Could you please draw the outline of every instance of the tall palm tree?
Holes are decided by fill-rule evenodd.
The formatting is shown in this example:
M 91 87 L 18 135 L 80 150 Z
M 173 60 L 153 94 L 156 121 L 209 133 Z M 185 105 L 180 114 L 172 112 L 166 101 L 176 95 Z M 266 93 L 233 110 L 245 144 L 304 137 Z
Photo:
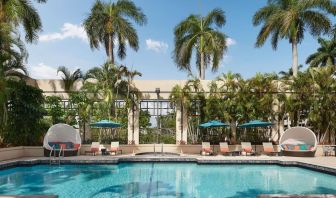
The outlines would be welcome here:
M 320 47 L 316 50 L 318 51 L 314 53 L 309 56 L 306 61 L 306 64 L 310 64 L 311 67 L 317 67 L 330 66 L 335 65 L 336 61 L 336 41 L 335 39 L 329 40 L 324 39 L 319 37 L 318 42 L 320 45 Z
M 79 80 L 83 78 L 83 75 L 79 68 L 72 73 L 71 72 L 69 69 L 64 66 L 59 66 L 61 67 L 58 67 L 57 73 L 62 73 L 63 75 L 62 77 L 64 88 L 65 91 L 68 92 L 73 90 L 74 83 Z
M 93 6 L 89 15 L 84 22 L 84 27 L 89 39 L 91 49 L 99 49 L 100 45 L 104 46 L 110 62 L 114 64 L 115 61 L 114 56 L 114 47 L 118 44 L 118 57 L 121 59 L 125 58 L 126 54 L 126 47 L 127 43 L 133 50 L 137 51 L 139 47 L 138 41 L 138 37 L 137 33 L 130 20 L 134 21 L 137 24 L 142 25 L 146 24 L 147 20 L 141 9 L 137 7 L 132 1 L 128 0 L 119 0 L 115 3 L 105 3 L 97 0 Z
M 328 14 L 335 14 L 336 9 L 334 3 L 330 0 L 269 0 L 267 5 L 256 12 L 253 18 L 253 25 L 256 26 L 263 24 L 256 41 L 256 47 L 261 47 L 265 42 L 268 37 L 271 37 L 271 43 L 274 50 L 277 48 L 278 40 L 281 39 L 288 39 L 290 44 L 292 45 L 292 62 L 293 76 L 296 77 L 298 70 L 298 51 L 297 46 L 303 41 L 305 30 L 308 30 L 311 35 L 316 36 L 327 33 L 330 31 L 332 25 L 330 19 L 328 18 Z
M 224 11 L 220 9 L 213 9 L 208 15 L 204 17 L 199 15 L 191 15 L 186 19 L 181 22 L 176 26 L 174 31 L 175 37 L 175 41 L 174 58 L 178 68 L 184 70 L 191 71 L 190 63 L 194 50 L 196 55 L 196 64 L 198 71 L 199 75 L 199 79 L 204 80 L 205 78 L 205 69 L 211 64 L 212 71 L 217 71 L 220 63 L 227 48 L 226 41 L 226 35 L 218 29 L 223 27 L 226 21 Z

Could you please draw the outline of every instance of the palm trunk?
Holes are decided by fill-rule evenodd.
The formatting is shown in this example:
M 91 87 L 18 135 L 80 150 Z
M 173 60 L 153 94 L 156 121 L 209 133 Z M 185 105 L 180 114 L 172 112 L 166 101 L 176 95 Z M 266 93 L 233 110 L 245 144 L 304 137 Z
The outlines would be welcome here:
M 201 52 L 200 57 L 201 55 L 200 60 L 201 58 L 200 63 L 200 77 L 199 75 L 200 80 L 205 80 L 205 69 L 204 56 L 204 52 Z
M 232 120 L 230 124 L 232 132 L 231 142 L 232 141 L 234 143 L 236 143 L 237 139 L 236 122 L 235 120 Z
M 296 39 L 293 39 L 292 46 L 292 67 L 293 75 L 296 79 L 298 72 L 298 56 L 297 43 Z
M 113 39 L 111 34 L 109 37 L 109 46 L 107 47 L 109 47 L 108 51 L 108 55 L 110 63 L 114 64 L 113 49 L 113 44 L 112 46 L 113 42 Z

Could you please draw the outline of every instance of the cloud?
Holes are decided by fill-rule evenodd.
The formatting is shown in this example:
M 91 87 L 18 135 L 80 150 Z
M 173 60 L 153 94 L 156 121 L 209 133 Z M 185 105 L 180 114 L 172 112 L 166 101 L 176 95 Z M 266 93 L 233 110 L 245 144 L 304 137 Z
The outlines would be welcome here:
M 163 53 L 167 51 L 168 47 L 168 44 L 164 42 L 160 41 L 153 40 L 151 39 L 147 39 L 146 41 L 146 45 L 148 50 L 152 50 L 158 53 L 163 52 Z
M 231 38 L 227 38 L 226 41 L 227 47 L 229 47 L 235 45 L 236 45 L 236 41 L 235 40 Z
M 76 38 L 86 42 L 88 41 L 87 35 L 82 25 L 78 25 L 69 23 L 64 23 L 62 28 L 60 32 L 51 33 L 47 34 L 40 35 L 39 40 L 42 42 L 47 42 L 52 41 L 63 40 L 68 38 L 72 38 L 72 39 Z
M 29 73 L 32 78 L 37 79 L 62 79 L 60 78 L 62 77 L 57 75 L 57 70 L 55 67 L 49 66 L 43 63 L 39 63 L 38 65 L 34 66 L 28 67 L 29 69 Z

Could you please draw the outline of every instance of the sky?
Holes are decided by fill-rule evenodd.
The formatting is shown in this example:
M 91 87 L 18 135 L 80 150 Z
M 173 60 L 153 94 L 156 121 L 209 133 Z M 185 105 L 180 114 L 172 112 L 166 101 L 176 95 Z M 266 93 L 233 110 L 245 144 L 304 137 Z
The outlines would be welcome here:
M 139 38 L 140 49 L 136 52 L 131 49 L 127 48 L 127 56 L 124 60 L 116 59 L 117 63 L 126 65 L 141 72 L 142 76 L 135 79 L 154 80 L 183 79 L 188 78 L 188 73 L 177 68 L 172 58 L 172 52 L 174 48 L 174 39 L 173 30 L 176 25 L 191 14 L 200 14 L 205 15 L 215 8 L 220 8 L 224 10 L 227 22 L 222 30 L 227 36 L 228 50 L 225 54 L 218 71 L 213 74 L 209 68 L 206 73 L 206 79 L 212 80 L 222 73 L 230 71 L 241 74 L 245 78 L 251 77 L 258 72 L 278 72 L 283 70 L 287 71 L 291 65 L 291 47 L 287 40 L 281 40 L 276 51 L 272 49 L 269 40 L 262 48 L 255 48 L 254 46 L 260 27 L 252 26 L 252 17 L 257 10 L 266 5 L 267 0 L 134 0 L 135 4 L 142 9 L 149 21 L 146 26 L 136 26 Z M 39 41 L 33 44 L 27 44 L 29 55 L 27 65 L 30 76 L 37 79 L 51 79 L 60 78 L 56 71 L 58 66 L 65 66 L 73 70 L 79 68 L 84 72 L 93 67 L 102 65 L 107 59 L 104 48 L 91 51 L 87 37 L 82 25 L 95 1 L 91 0 L 49 0 L 46 4 L 33 3 L 40 15 L 44 29 L 39 35 Z M 306 32 L 304 40 L 299 47 L 299 64 L 305 65 L 306 58 L 318 48 L 318 42 Z M 193 69 L 195 76 L 198 73 Z M 196 63 L 192 62 L 192 68 Z

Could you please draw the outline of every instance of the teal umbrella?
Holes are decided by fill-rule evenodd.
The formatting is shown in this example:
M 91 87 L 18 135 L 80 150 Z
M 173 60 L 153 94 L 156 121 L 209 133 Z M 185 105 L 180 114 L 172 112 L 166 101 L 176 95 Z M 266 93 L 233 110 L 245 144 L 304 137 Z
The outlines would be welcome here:
M 209 121 L 205 123 L 200 124 L 199 127 L 204 128 L 212 128 L 221 127 L 225 127 L 230 126 L 229 124 L 220 122 L 221 121 L 216 120 L 213 120 Z M 214 146 L 213 144 L 213 148 L 214 150 Z
M 251 121 L 237 126 L 240 128 L 250 128 L 265 127 L 271 126 L 274 125 L 270 122 L 267 122 L 259 120 L 253 120 Z M 256 146 L 255 144 L 255 148 L 256 150 Z
M 221 121 L 216 120 L 212 120 L 210 121 L 209 121 L 205 123 L 200 124 L 199 127 L 205 128 L 220 127 L 225 127 L 229 126 L 229 124 L 220 122 Z
M 266 127 L 274 125 L 270 122 L 267 122 L 259 120 L 255 120 L 239 125 L 238 126 L 238 127 L 242 128 L 246 128 L 261 127 Z
M 107 132 L 107 128 L 117 128 L 122 126 L 122 124 L 107 120 L 103 120 L 99 121 L 95 123 L 90 124 L 91 127 L 96 128 L 100 128 L 99 133 L 99 142 L 101 141 L 102 131 L 101 129 L 104 129 L 105 133 Z
M 97 122 L 89 125 L 92 127 L 99 128 L 117 128 L 122 126 L 122 124 L 107 120 L 102 120 Z

